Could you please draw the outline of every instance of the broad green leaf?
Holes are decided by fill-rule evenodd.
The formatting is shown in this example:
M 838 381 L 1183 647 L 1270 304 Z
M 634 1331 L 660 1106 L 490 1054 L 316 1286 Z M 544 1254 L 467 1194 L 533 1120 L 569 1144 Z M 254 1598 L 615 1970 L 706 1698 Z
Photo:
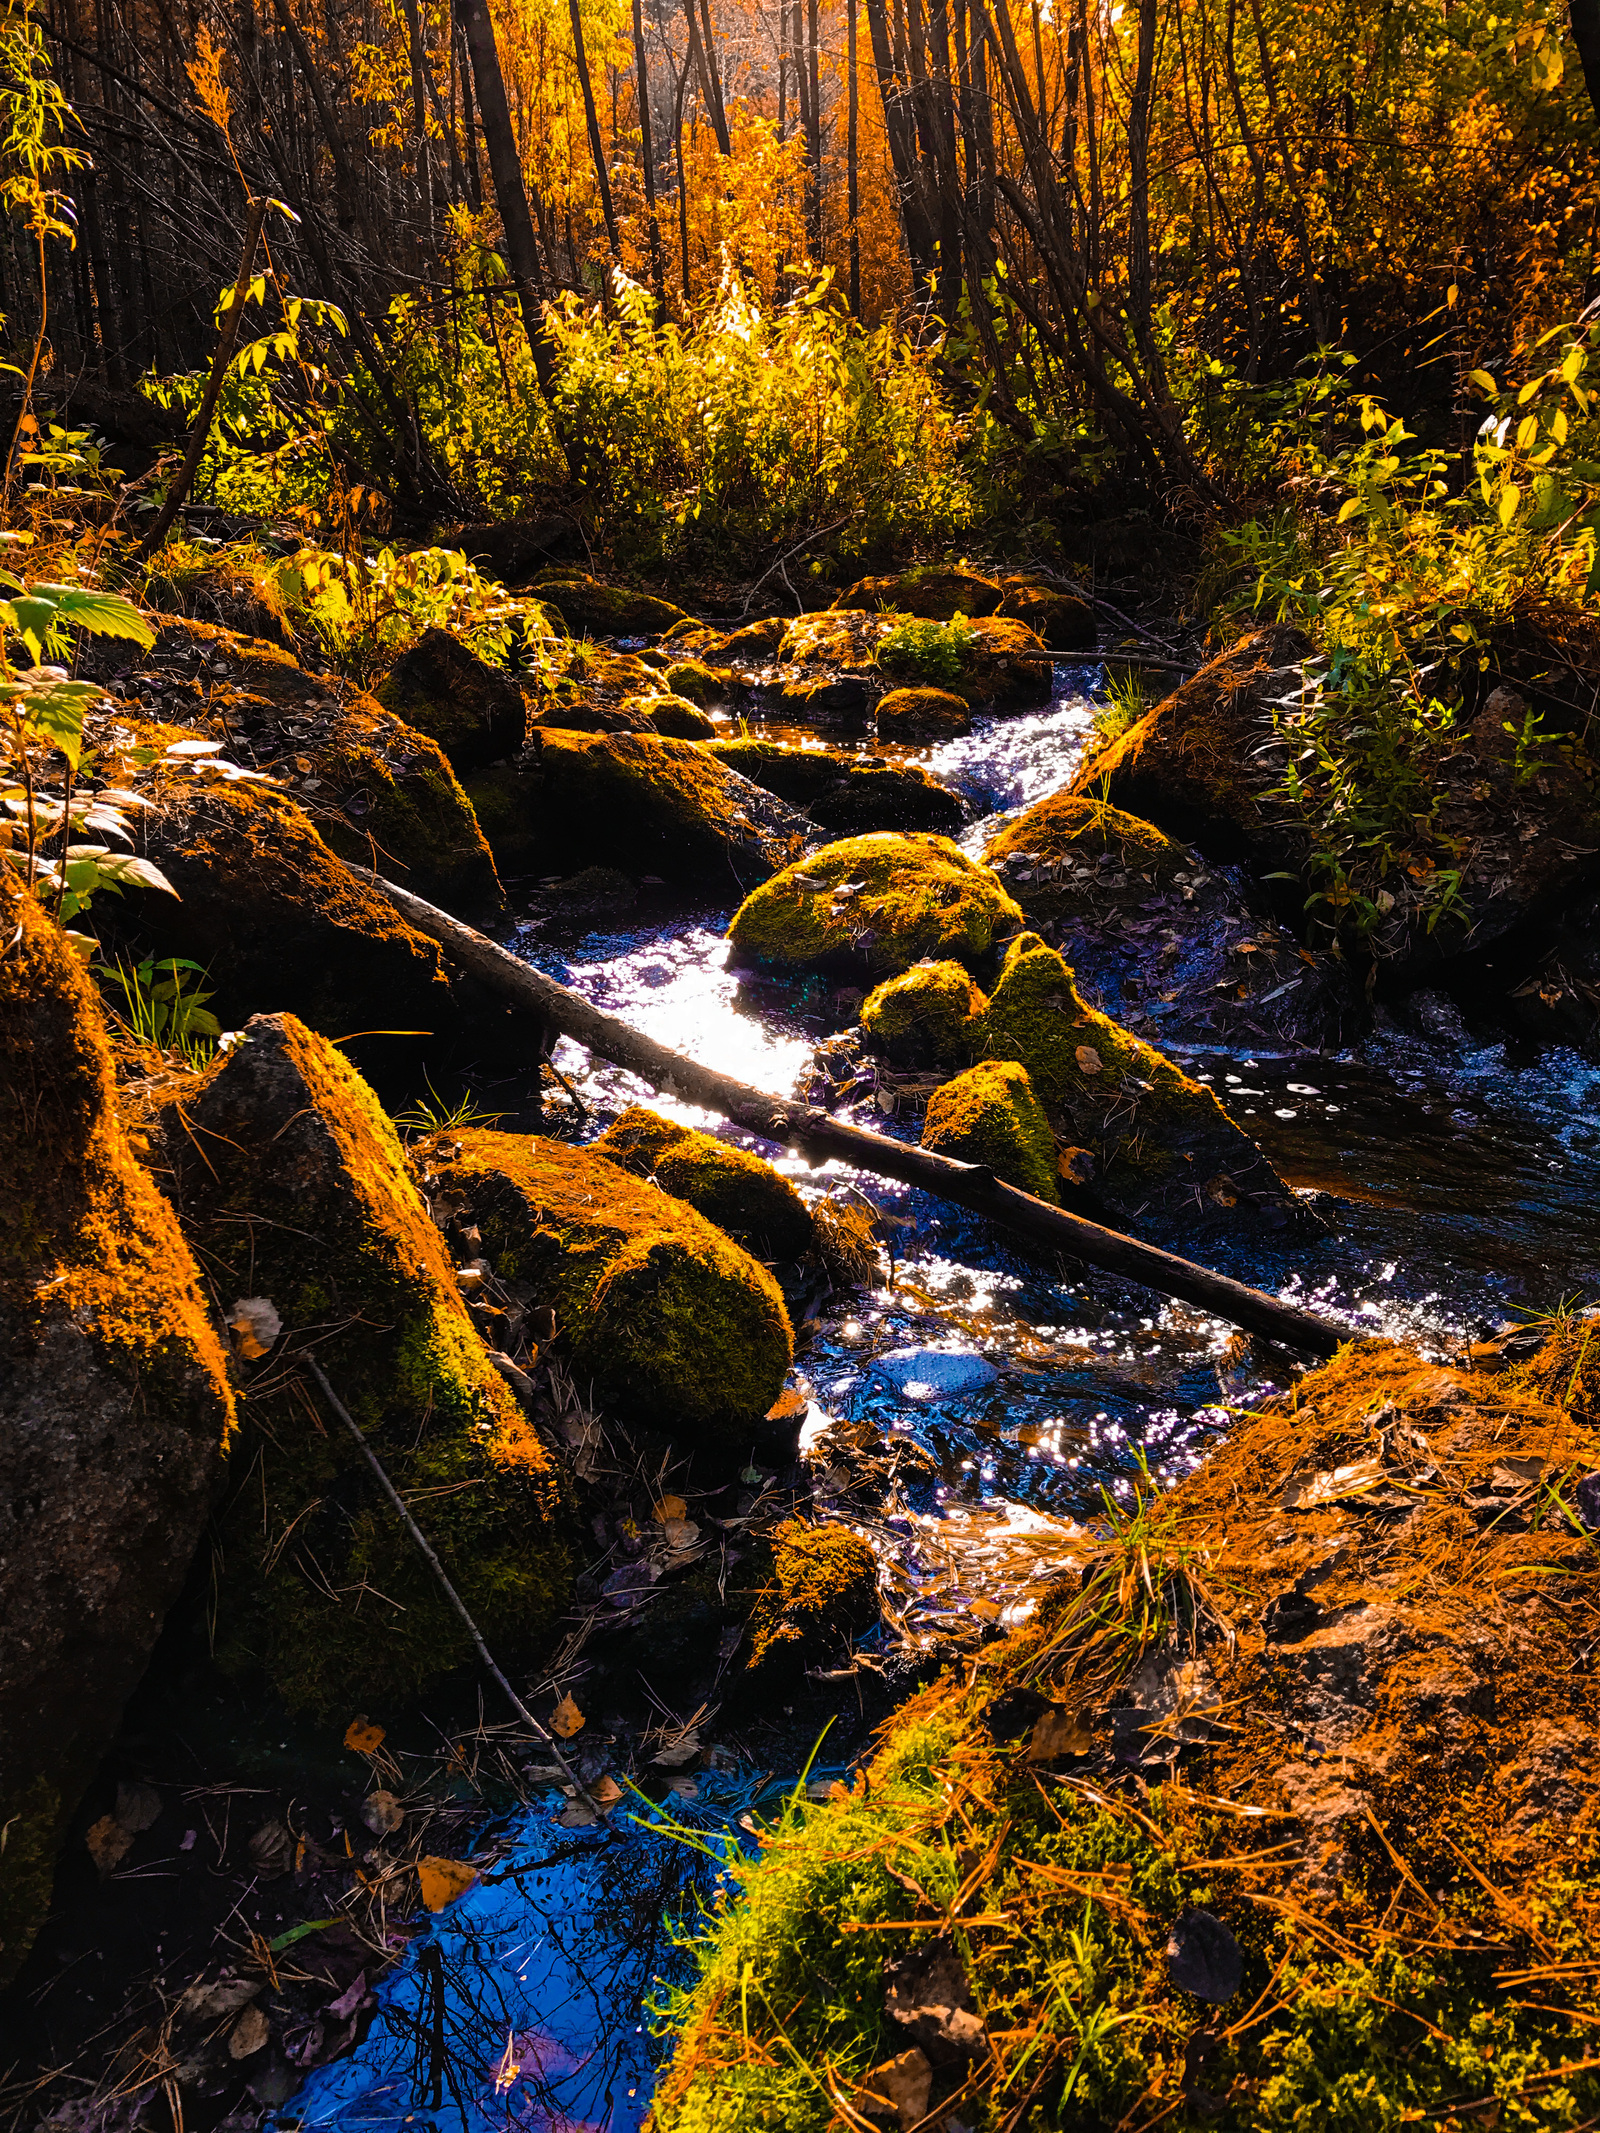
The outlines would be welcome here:
M 146 649 L 154 645 L 156 635 L 149 623 L 129 601 L 116 594 L 73 585 L 40 584 L 31 588 L 34 594 L 49 595 L 55 602 L 59 619 L 63 624 L 82 629 L 91 634 L 131 640 Z

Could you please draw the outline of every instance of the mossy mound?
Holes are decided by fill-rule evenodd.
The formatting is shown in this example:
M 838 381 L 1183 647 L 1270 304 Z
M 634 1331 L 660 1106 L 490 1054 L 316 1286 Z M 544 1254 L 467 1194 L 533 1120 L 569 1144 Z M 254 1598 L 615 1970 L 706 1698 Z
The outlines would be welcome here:
M 106 908 L 101 933 L 107 951 L 192 958 L 208 973 L 214 1011 L 226 1027 L 239 1027 L 254 1013 L 284 1009 L 330 1037 L 374 1032 L 362 1057 L 409 1059 L 492 1043 L 510 1025 L 502 1007 L 448 969 L 436 945 L 407 926 L 385 898 L 352 875 L 293 800 L 266 784 L 219 783 L 163 771 L 146 784 L 157 806 L 140 824 L 144 847 L 179 893 L 133 892 Z M 387 1034 L 425 1032 L 426 1038 Z
M 57 1848 L 72 1813 L 110 1743 L 185 1577 L 218 1483 L 234 1413 L 225 1360 L 191 1256 L 170 1209 L 134 1156 L 117 1114 L 112 1068 L 95 988 L 61 933 L 5 869 L 0 878 L 0 1278 L 0 1806 L 0 1984 L 19 1970 L 50 1902 Z
M 1233 1215 L 1254 1210 L 1280 1221 L 1292 1203 L 1287 1189 L 1255 1144 L 1230 1120 L 1211 1089 L 1190 1079 L 1164 1055 L 1083 1001 L 1070 968 L 1036 933 L 1024 933 L 1011 943 L 983 1019 L 980 1048 L 990 1059 L 1018 1061 L 1027 1069 L 1034 1091 L 1065 1136 L 1098 1152 L 1107 1198 L 1171 1217 Z
M 1017 900 L 1033 918 L 1055 920 L 1074 917 L 1082 904 L 1099 891 L 1103 877 L 1134 876 L 1140 885 L 1169 886 L 1175 875 L 1186 875 L 1194 863 L 1189 852 L 1150 824 L 1095 798 L 1065 788 L 1012 817 L 984 848 L 985 862 L 1003 870 Z
M 673 661 L 664 671 L 663 680 L 668 692 L 700 706 L 723 699 L 728 692 L 729 678 L 726 668 L 719 670 L 694 658 Z
M 839 596 L 836 606 L 843 609 L 886 610 L 923 619 L 948 621 L 958 613 L 972 618 L 992 615 L 1001 607 L 1002 586 L 995 580 L 958 567 L 927 566 L 904 573 L 863 578 Z
M 651 729 L 665 737 L 694 741 L 714 739 L 718 731 L 716 723 L 701 709 L 681 695 L 666 694 L 652 698 L 632 699 L 633 707 L 641 710 Z
M 788 1520 L 772 1533 L 772 1579 L 758 1597 L 750 1618 L 749 1672 L 778 1675 L 821 1663 L 842 1662 L 852 1636 L 871 1628 L 879 1613 L 876 1560 L 867 1542 L 843 1527 Z
M 744 960 L 790 966 L 836 965 L 859 968 L 877 976 L 903 971 L 926 957 L 981 963 L 1021 924 L 1021 913 L 989 871 L 975 864 L 946 837 L 883 833 L 841 840 L 792 865 L 745 899 L 728 929 L 736 954 Z
M 637 1179 L 599 1154 L 546 1139 L 470 1130 L 432 1148 L 435 1202 L 464 1208 L 500 1278 L 555 1312 L 558 1342 L 578 1382 L 607 1414 L 696 1443 L 737 1448 L 776 1399 L 792 1358 L 792 1335 L 781 1293 L 766 1268 L 683 1200 Z
M 529 739 L 537 729 L 591 733 L 655 732 L 646 706 L 659 700 L 653 697 L 634 697 L 612 702 L 596 699 L 554 700 L 531 717 L 528 723 Z
M 854 1786 L 791 1809 L 735 1874 L 695 1949 L 699 1978 L 667 1999 L 675 2050 L 653 2104 L 659 2133 L 715 2133 L 749 2124 L 823 2133 L 889 2063 L 914 2053 L 927 2117 L 998 2130 L 1027 2095 L 1033 2123 L 1063 2133 L 1141 2126 L 1248 2133 L 1498 2124 L 1558 2133 L 1600 2113 L 1600 2068 L 1584 2042 L 1600 2015 L 1600 1690 L 1586 1658 L 1600 1579 L 1593 1539 L 1541 1511 L 1540 1475 L 1563 1487 L 1600 1458 L 1593 1433 L 1493 1378 L 1447 1370 L 1383 1343 L 1343 1352 L 1215 1448 L 1206 1466 L 1170 1493 L 1118 1511 L 1063 1574 L 1034 1621 L 901 1707 Z M 938 1997 L 905 1989 L 943 1953 Z
M 770 616 L 746 624 L 722 637 L 718 644 L 715 656 L 724 663 L 747 667 L 758 667 L 769 663 L 776 658 L 788 626 L 787 617 Z
M 124 705 L 137 721 L 215 738 L 230 761 L 269 775 L 305 809 L 329 848 L 477 921 L 495 920 L 504 906 L 492 857 L 468 800 L 438 743 L 368 695 L 333 676 L 311 674 L 281 648 L 198 622 L 167 620 L 148 655 L 97 644 L 96 678 L 123 672 Z M 123 706 L 114 724 L 126 726 Z
M 971 732 L 971 712 L 965 700 L 952 692 L 932 687 L 908 687 L 891 690 L 880 699 L 876 711 L 876 730 L 880 739 L 910 742 L 951 739 Z
M 1566 1411 L 1588 1426 L 1600 1426 L 1600 1315 L 1591 1313 L 1565 1315 L 1554 1321 L 1536 1355 L 1513 1371 L 1510 1382 L 1529 1394 Z
M 740 776 L 703 746 L 652 734 L 593 735 L 535 730 L 521 760 L 521 795 L 530 812 L 546 872 L 604 862 L 677 880 L 751 883 L 764 880 L 796 855 L 806 842 L 810 826 L 777 800 Z
M 788 622 L 775 655 L 782 665 L 821 666 L 843 673 L 863 673 L 875 667 L 878 643 L 906 617 L 839 608 L 803 614 Z
M 412 727 L 437 741 L 457 775 L 515 755 L 523 744 L 528 710 L 521 686 L 513 676 L 482 661 L 448 631 L 432 627 L 397 660 L 373 691 L 378 701 Z
M 966 815 L 960 798 L 919 766 L 892 764 L 819 748 L 795 748 L 755 738 L 718 741 L 713 749 L 719 759 L 811 817 L 820 826 L 840 834 L 881 830 L 913 830 L 948 835 L 960 827 Z
M 956 1068 L 971 1064 L 981 1043 L 982 1020 L 989 1002 L 962 964 L 946 960 L 921 962 L 876 988 L 862 1005 L 861 1024 L 870 1045 L 897 1065 L 911 1069 L 931 1067 Z
M 1061 652 L 1094 652 L 1099 637 L 1095 609 L 1080 595 L 1019 573 L 1002 579 L 1004 596 L 997 612 L 1002 616 L 1017 619 L 1032 629 L 1049 650 Z
M 541 574 L 529 589 L 542 604 L 554 607 L 570 631 L 592 632 L 604 636 L 655 636 L 691 619 L 683 609 L 666 600 L 632 588 L 605 583 L 589 574 L 558 569 Z
M 240 1298 L 267 1298 L 281 1321 L 289 1354 L 311 1343 L 326 1375 L 403 1492 L 497 1657 L 512 1667 L 532 1661 L 570 1593 L 571 1565 L 550 1457 L 494 1367 L 466 1310 L 445 1245 L 410 1178 L 404 1153 L 373 1094 L 338 1050 L 289 1015 L 256 1017 L 239 1043 L 192 1088 L 165 1095 L 151 1121 L 152 1163 L 227 1310 Z M 325 1714 L 409 1699 L 473 1657 L 471 1642 L 347 1434 L 314 1389 L 273 1356 L 249 1399 L 237 1491 L 222 1511 L 216 1650 L 230 1671 L 262 1670 L 290 1705 Z
M 664 1191 L 685 1202 L 761 1260 L 796 1260 L 812 1244 L 812 1217 L 795 1189 L 769 1162 L 703 1132 L 672 1122 L 640 1106 L 625 1111 L 592 1146 L 594 1151 L 640 1177 L 652 1178 Z
M 1056 1141 L 1024 1067 L 1012 1061 L 986 1061 L 959 1075 L 935 1092 L 929 1101 L 921 1138 L 923 1147 L 965 1162 L 984 1165 L 999 1179 L 1054 1205 L 1058 1201 Z

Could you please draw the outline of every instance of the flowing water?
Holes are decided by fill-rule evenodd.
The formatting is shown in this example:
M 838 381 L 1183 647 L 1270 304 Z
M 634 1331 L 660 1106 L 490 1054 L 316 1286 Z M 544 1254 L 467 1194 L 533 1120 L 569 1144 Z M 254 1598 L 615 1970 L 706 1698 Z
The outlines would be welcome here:
M 886 1610 L 902 1644 L 933 1646 L 954 1627 L 1017 1621 L 1141 1462 L 1171 1480 L 1201 1461 L 1230 1416 L 1272 1390 L 1271 1377 L 1228 1357 L 1231 1326 L 1079 1266 L 1022 1255 L 993 1226 L 919 1193 L 747 1141 L 780 1164 L 806 1194 L 864 1191 L 891 1221 L 890 1285 L 823 1301 L 801 1330 L 793 1382 L 810 1403 L 802 1439 L 827 1507 L 831 1440 L 870 1424 L 890 1448 L 882 1509 L 858 1524 L 879 1551 Z M 1445 1356 L 1517 1312 L 1599 1294 L 1600 1070 L 1565 1052 L 1530 1055 L 1470 1030 L 1449 1001 L 1428 996 L 1340 1056 L 1211 1053 L 1184 1058 L 1315 1208 L 1324 1227 L 1310 1242 L 1255 1239 L 1221 1258 L 1222 1269 L 1359 1331 L 1388 1333 Z M 556 1791 L 482 1837 L 480 1883 L 432 1925 L 388 1984 L 366 2044 L 314 2077 L 281 2118 L 314 2127 L 528 2127 L 536 2133 L 634 2133 L 647 2107 L 656 2052 L 642 2009 L 654 1979 L 680 1960 L 662 1918 L 709 1891 L 726 1854 L 791 1787 L 768 1773 L 710 1771 L 683 1782 L 666 1809 L 617 1814 L 598 1831 L 560 1827 Z M 535 964 L 657 1038 L 750 1083 L 790 1095 L 829 1023 L 821 988 L 742 987 L 725 966 L 728 907 L 662 903 L 613 930 L 525 932 L 519 948 Z M 1068 778 L 1089 734 L 1094 669 L 1060 667 L 1051 706 L 1027 718 L 980 720 L 971 737 L 914 754 L 975 807 L 968 847 L 977 850 L 998 817 L 1054 791 Z M 638 1100 L 715 1131 L 720 1121 L 658 1095 L 565 1041 L 555 1057 L 589 1111 L 589 1133 Z

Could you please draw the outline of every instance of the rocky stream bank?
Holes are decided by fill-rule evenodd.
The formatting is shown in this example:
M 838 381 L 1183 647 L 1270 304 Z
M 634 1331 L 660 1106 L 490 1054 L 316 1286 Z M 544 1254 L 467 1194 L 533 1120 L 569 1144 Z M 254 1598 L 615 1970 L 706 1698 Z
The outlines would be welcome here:
M 538 588 L 574 633 L 535 680 L 488 668 L 432 632 L 368 694 L 222 626 L 162 616 L 153 651 L 94 650 L 93 777 L 140 795 L 139 838 L 175 888 L 96 907 L 102 957 L 189 959 L 230 1037 L 209 1061 L 135 1042 L 43 912 L 9 888 L 0 921 L 0 1320 L 0 1975 L 0 2106 L 55 2133 L 252 2133 L 262 2121 L 639 2126 L 662 2054 L 657 2126 L 1300 2126 L 1579 2124 L 1594 2114 L 1592 1933 L 1594 1365 L 1581 1313 L 1514 1335 L 1416 1311 L 1410 1344 L 1360 1339 L 1314 1375 L 1194 1314 L 1025 1253 L 836 1164 L 810 1169 L 563 1048 L 403 920 L 362 868 L 499 932 L 524 958 L 597 989 L 609 940 L 687 1049 L 748 1047 L 749 1078 L 972 1163 L 1042 1199 L 1265 1284 L 1311 1290 L 1342 1208 L 1300 1175 L 1294 1098 L 1258 1121 L 1245 1071 L 1319 1092 L 1373 1029 L 1443 1025 L 1478 1043 L 1596 1045 L 1586 917 L 1600 840 L 1587 757 L 1522 775 L 1492 693 L 1564 688 L 1551 647 L 1509 647 L 1451 791 L 1483 854 L 1472 926 L 1428 928 L 1398 903 L 1378 962 L 1328 952 L 1279 881 L 1306 857 L 1252 776 L 1294 648 L 1269 634 L 1224 651 L 1116 740 L 1092 740 L 1095 614 L 1068 586 L 960 571 L 865 583 L 826 612 L 724 627 L 571 572 Z M 529 1739 L 374 1472 L 372 1450 L 545 1737 Z M 714 1904 L 696 1983 L 660 1923 L 699 1893 Z M 1553 1308 L 1535 1239 L 1513 1301 Z M 1026 735 L 1028 774 L 1008 787 L 993 768 Z

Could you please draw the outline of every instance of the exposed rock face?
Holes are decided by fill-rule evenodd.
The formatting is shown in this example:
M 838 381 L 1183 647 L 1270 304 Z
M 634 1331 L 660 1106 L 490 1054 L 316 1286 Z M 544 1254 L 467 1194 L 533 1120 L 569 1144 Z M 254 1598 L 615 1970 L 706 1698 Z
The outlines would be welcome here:
M 677 1124 L 637 1106 L 623 1113 L 592 1146 L 594 1151 L 641 1178 L 652 1178 L 664 1191 L 684 1201 L 764 1262 L 798 1259 L 812 1244 L 812 1217 L 796 1190 L 771 1164 L 708 1133 Z
M 60 1835 L 116 1728 L 184 1578 L 218 1484 L 234 1411 L 224 1355 L 174 1215 L 134 1156 L 117 1116 L 111 1066 L 93 985 L 55 927 L 0 874 L 0 1164 L 0 1828 L 0 1983 L 20 1967 L 48 1905 Z
M 737 1447 L 777 1399 L 792 1357 L 792 1335 L 781 1292 L 766 1269 L 691 1206 L 592 1151 L 529 1136 L 474 1130 L 450 1136 L 427 1151 L 435 1211 L 462 1210 L 481 1235 L 486 1255 L 500 1280 L 555 1313 L 558 1352 L 607 1414 L 697 1443 Z
M 432 627 L 397 660 L 375 690 L 377 701 L 438 743 L 458 775 L 515 755 L 523 744 L 528 714 L 523 691 L 513 676 L 482 661 L 449 632 Z
M 1277 924 L 1252 912 L 1228 877 L 1153 827 L 1097 799 L 1063 790 L 1015 816 L 987 845 L 984 856 L 1045 938 L 1060 950 L 1088 999 L 1120 1022 L 1171 1042 L 1244 1041 L 1268 1035 L 1283 1043 L 1335 1047 L 1365 1019 L 1345 965 L 1305 949 Z
M 465 796 L 439 743 L 365 692 L 331 675 L 312 675 L 283 648 L 202 623 L 171 619 L 160 624 L 155 649 L 144 655 L 118 640 L 93 640 L 88 670 L 106 680 L 138 722 L 135 739 L 159 747 L 176 738 L 202 735 L 217 740 L 229 761 L 269 775 L 303 810 L 329 848 L 475 920 L 493 920 L 504 907 L 492 857 Z M 111 722 L 93 719 L 95 745 L 119 753 L 119 741 Z
M 1059 1200 L 1055 1137 L 1024 1068 L 1015 1062 L 985 1061 L 945 1083 L 929 1101 L 921 1139 L 924 1147 L 964 1162 L 984 1165 L 1000 1180 L 1054 1205 Z
M 428 1032 L 434 1053 L 491 1044 L 511 1024 L 499 1005 L 447 970 L 437 946 L 403 924 L 388 901 L 349 872 L 295 802 L 269 785 L 207 782 L 176 774 L 157 778 L 150 787 L 158 807 L 140 820 L 140 838 L 179 896 L 140 891 L 107 908 L 107 938 L 126 938 L 131 951 L 192 958 L 208 972 L 215 1011 L 226 1027 L 239 1027 L 256 1012 L 285 1009 L 330 1037 L 374 1031 L 361 1057 L 418 1057 L 419 1039 L 381 1034 L 396 1031 Z
M 712 744 L 716 757 L 838 835 L 878 830 L 928 831 L 949 836 L 962 825 L 966 813 L 960 798 L 918 766 L 896 765 L 818 748 L 796 748 L 756 739 L 728 739 Z
M 697 744 L 648 734 L 585 735 L 536 729 L 512 777 L 517 805 L 532 824 L 545 873 L 590 864 L 611 864 L 673 880 L 749 886 L 765 880 L 804 848 L 811 825 Z
M 973 863 L 946 837 L 884 834 L 847 839 L 823 848 L 748 896 L 728 930 L 737 956 L 745 961 L 783 965 L 855 967 L 879 976 L 906 969 L 924 957 L 953 958 L 976 965 L 989 960 L 999 943 L 1021 927 L 1021 913 L 989 870 Z
M 1004 597 L 997 613 L 1022 621 L 1035 632 L 1049 650 L 1066 653 L 1095 651 L 1099 631 L 1093 606 L 1074 592 L 1025 575 L 1010 575 L 1002 580 Z
M 238 1469 L 249 1481 L 225 1506 L 216 1649 L 224 1665 L 264 1671 L 288 1703 L 322 1712 L 410 1697 L 472 1658 L 469 1639 L 348 1436 L 308 1379 L 294 1392 L 294 1358 L 309 1346 L 399 1488 L 416 1501 L 418 1519 L 503 1665 L 531 1661 L 569 1593 L 570 1567 L 551 1460 L 488 1356 L 390 1123 L 341 1053 L 288 1014 L 254 1018 L 240 1043 L 199 1082 L 159 1102 L 150 1121 L 153 1164 L 228 1309 L 245 1297 L 269 1301 L 283 1334 L 240 1340 L 246 1368 L 258 1364 L 264 1384 L 251 1395 Z
M 530 590 L 539 601 L 554 607 L 569 630 L 605 636 L 657 634 L 689 619 L 684 610 L 665 600 L 628 587 L 610 585 L 586 573 L 556 569 L 538 576 Z

